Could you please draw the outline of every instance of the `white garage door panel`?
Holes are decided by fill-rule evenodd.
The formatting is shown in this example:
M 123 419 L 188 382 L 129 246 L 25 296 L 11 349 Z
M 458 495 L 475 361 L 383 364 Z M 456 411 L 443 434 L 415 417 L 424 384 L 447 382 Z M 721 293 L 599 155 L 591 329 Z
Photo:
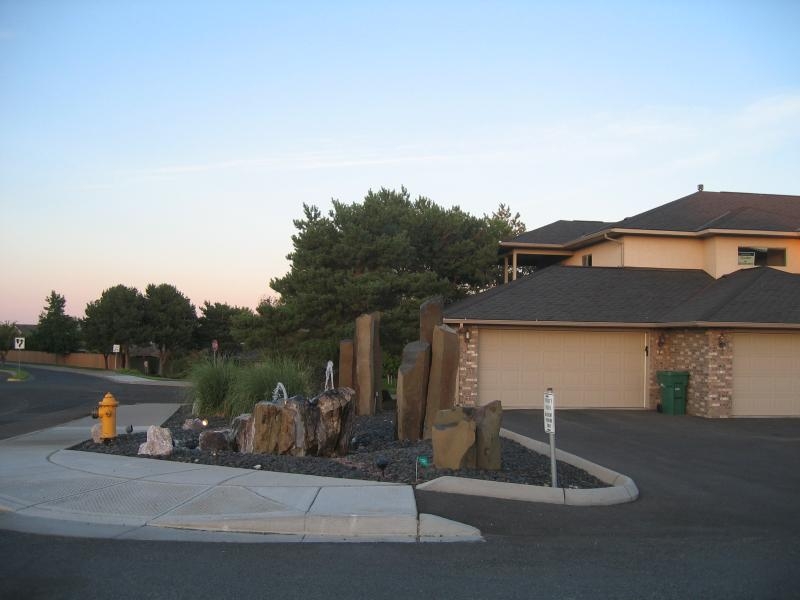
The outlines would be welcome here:
M 800 334 L 791 333 L 787 334 L 751 334 L 737 333 L 734 337 L 734 357 L 733 414 L 737 416 L 800 416 Z
M 557 406 L 563 408 L 640 408 L 644 406 L 645 363 L 644 358 L 645 335 L 641 333 L 617 332 L 554 332 L 511 330 L 482 330 L 479 339 L 479 404 L 485 404 L 498 398 L 506 408 L 541 408 L 545 389 L 552 386 L 555 390 Z

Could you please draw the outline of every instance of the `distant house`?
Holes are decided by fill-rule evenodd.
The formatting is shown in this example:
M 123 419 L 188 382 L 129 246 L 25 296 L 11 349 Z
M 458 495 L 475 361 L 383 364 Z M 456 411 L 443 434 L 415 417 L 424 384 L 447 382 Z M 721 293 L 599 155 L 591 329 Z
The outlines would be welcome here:
M 746 416 L 800 416 L 800 196 L 701 191 L 616 223 L 595 221 L 558 221 L 499 244 L 508 283 L 447 307 L 444 322 L 459 329 L 462 347 L 458 397 L 463 404 L 482 404 L 499 398 L 507 408 L 541 407 L 543 390 L 554 387 L 560 408 L 655 408 L 661 397 L 655 373 L 662 370 L 685 370 L 691 373 L 686 406 L 690 414 L 711 417 Z M 519 276 L 526 268 L 534 273 Z

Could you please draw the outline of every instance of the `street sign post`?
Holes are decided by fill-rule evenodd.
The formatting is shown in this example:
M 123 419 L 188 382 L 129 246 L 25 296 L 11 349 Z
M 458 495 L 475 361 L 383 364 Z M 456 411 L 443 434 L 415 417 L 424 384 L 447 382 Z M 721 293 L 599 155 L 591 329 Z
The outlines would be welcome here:
M 117 356 L 120 352 L 121 348 L 119 344 L 113 344 L 112 349 L 113 354 L 114 353 L 115 357 L 114 366 L 114 370 L 118 369 L 117 368 Z
M 545 433 L 549 434 L 551 466 L 551 480 L 553 489 L 558 487 L 557 479 L 555 437 L 555 397 L 552 388 L 547 388 L 544 398 L 544 427 Z
M 25 337 L 14 337 L 14 349 L 20 351 L 25 349 Z M 20 375 L 21 367 L 21 355 L 22 354 L 18 353 L 18 364 L 17 377 L 21 376 Z
M 218 341 L 217 339 L 213 339 L 211 345 L 212 347 L 214 364 L 216 364 L 217 353 L 219 346 Z

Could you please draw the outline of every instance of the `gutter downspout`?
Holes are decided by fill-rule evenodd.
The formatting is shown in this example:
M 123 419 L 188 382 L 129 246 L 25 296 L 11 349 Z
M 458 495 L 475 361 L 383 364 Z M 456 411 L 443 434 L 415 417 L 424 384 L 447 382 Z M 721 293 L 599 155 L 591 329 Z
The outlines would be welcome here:
M 608 233 L 604 234 L 604 238 L 609 241 L 618 244 L 620 247 L 620 267 L 624 267 L 624 242 L 611 238 Z

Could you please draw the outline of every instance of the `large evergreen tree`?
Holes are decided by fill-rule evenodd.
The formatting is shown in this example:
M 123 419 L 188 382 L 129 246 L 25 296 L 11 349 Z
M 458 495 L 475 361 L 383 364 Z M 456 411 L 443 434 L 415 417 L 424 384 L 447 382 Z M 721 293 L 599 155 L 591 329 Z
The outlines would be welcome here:
M 418 337 L 418 312 L 420 304 L 431 296 L 440 295 L 448 302 L 493 285 L 498 278 L 497 241 L 511 233 L 509 215 L 475 217 L 457 208 L 444 209 L 423 196 L 412 201 L 406 188 L 399 191 L 384 189 L 369 192 L 362 203 L 348 204 L 334 200 L 332 209 L 325 217 L 317 207 L 303 205 L 304 217 L 293 222 L 298 232 L 292 238 L 291 269 L 285 276 L 271 280 L 270 286 L 281 295 L 278 304 L 265 307 L 260 316 L 270 323 L 261 330 L 274 332 L 276 347 L 282 351 L 294 351 L 318 361 L 336 356 L 339 339 L 352 335 L 353 320 L 363 312 L 382 311 L 381 342 L 386 353 L 398 357 L 404 344 Z
M 148 341 L 144 325 L 144 298 L 136 288 L 124 286 L 120 284 L 105 290 L 99 299 L 87 304 L 85 311 L 86 317 L 83 322 L 83 326 L 87 347 L 104 355 L 105 365 L 108 369 L 108 357 L 114 344 L 121 345 L 123 369 L 127 364 L 130 345 Z
M 217 340 L 220 352 L 224 354 L 232 354 L 239 351 L 241 345 L 233 338 L 232 331 L 237 315 L 245 318 L 254 316 L 250 309 L 217 302 L 213 303 L 206 301 L 200 308 L 201 315 L 198 319 L 195 334 L 195 342 L 197 347 L 209 349 L 213 340 Z
M 163 375 L 165 366 L 175 351 L 179 349 L 186 349 L 190 347 L 197 319 L 195 308 L 187 297 L 182 294 L 175 286 L 168 284 L 155 285 L 150 283 L 146 288 L 145 299 L 145 325 L 150 340 L 156 344 L 159 349 L 159 375 Z
M 45 300 L 46 304 L 42 313 L 40 313 L 38 324 L 32 338 L 34 348 L 41 351 L 64 355 L 78 350 L 80 346 L 80 329 L 78 319 L 65 314 L 66 301 L 64 296 L 53 290 Z

